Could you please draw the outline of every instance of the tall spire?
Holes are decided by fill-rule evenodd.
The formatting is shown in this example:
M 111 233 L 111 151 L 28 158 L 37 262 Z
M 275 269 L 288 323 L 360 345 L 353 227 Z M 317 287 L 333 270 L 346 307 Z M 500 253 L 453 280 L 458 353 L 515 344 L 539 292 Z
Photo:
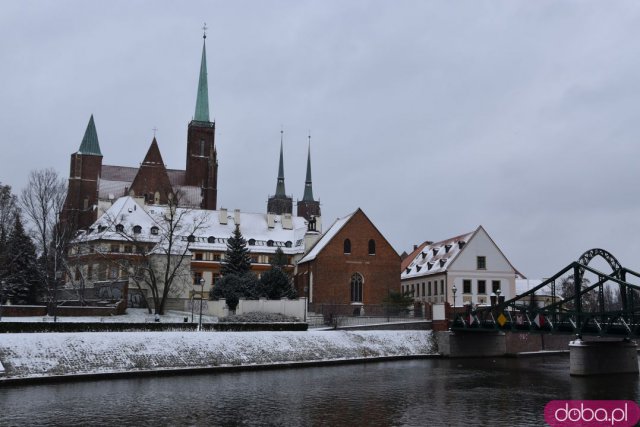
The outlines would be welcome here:
M 311 135 L 308 136 L 309 141 L 308 146 L 308 152 L 307 167 L 305 185 L 304 193 L 302 201 L 314 201 L 313 195 L 312 184 L 311 171 L 310 148 Z
M 284 178 L 283 155 L 283 130 L 281 130 L 281 145 L 280 149 L 279 168 L 278 174 L 276 191 L 275 196 L 286 196 Z
M 199 79 L 194 121 L 209 122 L 209 113 L 208 90 L 207 76 L 206 55 L 206 32 L 207 28 L 205 23 L 203 27 L 203 46 Z
M 84 154 L 102 156 L 98 140 L 97 133 L 94 121 L 93 115 L 91 115 L 90 119 L 88 124 L 78 152 L 78 154 Z

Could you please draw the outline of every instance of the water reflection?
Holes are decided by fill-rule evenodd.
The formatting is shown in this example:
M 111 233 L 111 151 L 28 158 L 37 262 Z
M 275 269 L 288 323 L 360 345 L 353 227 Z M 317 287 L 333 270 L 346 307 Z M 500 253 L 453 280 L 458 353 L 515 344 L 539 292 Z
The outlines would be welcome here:
M 544 425 L 543 407 L 551 399 L 624 399 L 639 400 L 639 383 L 637 375 L 593 378 L 575 378 L 568 375 L 568 356 L 526 359 L 432 359 L 312 368 L 214 374 L 206 375 L 102 381 L 22 387 L 0 389 L 0 425 L 285 425 L 291 426 L 314 425 L 403 425 L 412 426 L 435 425 Z

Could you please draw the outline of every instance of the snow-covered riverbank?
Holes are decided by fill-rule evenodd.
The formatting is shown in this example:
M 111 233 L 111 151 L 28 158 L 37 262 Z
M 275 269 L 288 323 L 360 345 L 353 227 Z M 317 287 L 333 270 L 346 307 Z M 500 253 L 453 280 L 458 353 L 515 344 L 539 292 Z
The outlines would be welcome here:
M 6 370 L 0 381 L 21 378 L 33 378 L 148 371 L 157 371 L 265 365 L 312 362 L 327 362 L 341 360 L 435 355 L 438 349 L 431 331 L 310 331 L 306 332 L 152 332 L 0 334 L 0 361 Z

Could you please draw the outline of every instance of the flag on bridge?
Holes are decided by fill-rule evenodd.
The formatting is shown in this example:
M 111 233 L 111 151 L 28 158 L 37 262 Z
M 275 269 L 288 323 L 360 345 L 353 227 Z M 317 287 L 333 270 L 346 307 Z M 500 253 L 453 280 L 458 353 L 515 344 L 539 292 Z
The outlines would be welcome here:
M 537 328 L 542 328 L 543 326 L 546 322 L 546 320 L 543 314 L 537 314 L 534 320 L 534 323 L 539 327 Z

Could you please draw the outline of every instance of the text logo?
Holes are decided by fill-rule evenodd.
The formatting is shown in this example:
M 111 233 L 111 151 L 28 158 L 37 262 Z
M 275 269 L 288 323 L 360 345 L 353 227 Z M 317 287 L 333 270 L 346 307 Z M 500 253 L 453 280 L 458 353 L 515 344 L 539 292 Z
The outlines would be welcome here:
M 629 427 L 634 426 L 640 419 L 640 408 L 634 401 L 626 400 L 555 400 L 549 402 L 545 407 L 544 414 L 546 422 L 553 427 L 594 427 L 598 426 Z

